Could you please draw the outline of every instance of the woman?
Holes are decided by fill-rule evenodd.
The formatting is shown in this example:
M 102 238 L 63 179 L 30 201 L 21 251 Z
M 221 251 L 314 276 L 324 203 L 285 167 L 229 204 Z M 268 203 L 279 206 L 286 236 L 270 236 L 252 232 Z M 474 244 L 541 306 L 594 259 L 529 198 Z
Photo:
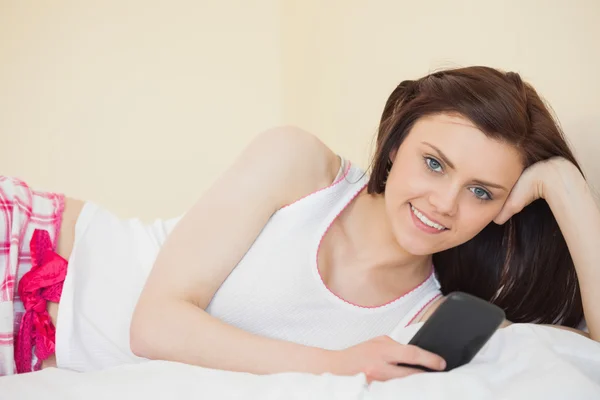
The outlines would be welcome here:
M 43 364 L 84 371 L 148 359 L 171 360 L 214 368 L 263 374 L 284 371 L 345 374 L 366 373 L 370 380 L 386 380 L 418 372 L 395 364 L 417 364 L 437 370 L 445 368 L 442 358 L 420 349 L 397 343 L 388 336 L 394 330 L 425 320 L 449 291 L 462 290 L 503 307 L 509 321 L 553 324 L 559 327 L 576 327 L 585 315 L 591 340 L 600 340 L 600 313 L 592 306 L 599 303 L 600 270 L 594 263 L 600 256 L 595 237 L 600 237 L 600 215 L 578 166 L 554 120 L 534 90 L 514 73 L 505 73 L 486 67 L 473 67 L 433 73 L 418 80 L 401 82 L 388 99 L 382 116 L 371 175 L 336 154 L 316 138 L 295 128 L 278 128 L 259 135 L 242 154 L 183 217 L 147 225 L 135 220 L 121 220 L 94 204 L 66 198 L 60 230 L 38 230 L 31 241 L 34 267 L 18 286 L 22 298 L 34 297 L 39 311 L 27 311 L 47 327 L 42 336 L 36 329 L 20 329 L 17 344 L 37 337 Z M 38 295 L 40 276 L 55 278 L 46 286 L 62 288 L 62 295 Z M 41 361 L 22 358 L 32 347 L 20 345 L 20 373 Z M 53 329 L 40 306 L 46 302 L 56 333 L 56 358 L 51 357 Z M 36 261 L 41 247 L 50 261 Z M 53 273 L 41 274 L 45 267 L 53 262 Z

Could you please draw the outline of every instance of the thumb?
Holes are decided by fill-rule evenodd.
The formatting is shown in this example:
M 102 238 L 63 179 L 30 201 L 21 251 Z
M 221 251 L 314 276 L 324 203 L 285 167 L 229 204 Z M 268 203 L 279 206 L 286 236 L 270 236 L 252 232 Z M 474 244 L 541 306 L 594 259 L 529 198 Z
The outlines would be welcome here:
M 524 186 L 516 186 L 513 190 L 506 201 L 498 215 L 494 218 L 494 222 L 499 225 L 506 223 L 512 216 L 520 212 L 529 202 L 529 197 L 530 197 L 523 187 Z
M 498 225 L 502 225 L 516 213 L 514 212 L 513 212 L 509 202 L 507 201 L 501 210 L 499 214 L 495 217 L 493 221 Z
M 506 201 L 499 214 L 494 218 L 494 222 L 500 225 L 504 224 L 507 221 L 514 215 L 520 212 L 529 204 L 533 201 L 541 197 L 542 190 L 541 187 L 541 170 L 540 164 L 534 164 L 534 166 L 527 168 L 521 175 L 510 192 Z

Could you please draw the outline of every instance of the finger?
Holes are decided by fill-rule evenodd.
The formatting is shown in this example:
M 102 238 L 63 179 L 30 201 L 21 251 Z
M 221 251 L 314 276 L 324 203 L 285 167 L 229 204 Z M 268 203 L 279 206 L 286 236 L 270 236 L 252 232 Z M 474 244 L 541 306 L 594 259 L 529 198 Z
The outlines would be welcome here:
M 410 368 L 416 369 L 425 372 L 434 372 L 437 370 L 430 369 L 430 368 L 419 365 L 415 365 L 403 363 L 399 363 L 401 364 L 396 364 L 396 366 Z
M 499 214 L 494 218 L 494 222 L 499 225 L 501 225 L 505 223 L 509 219 L 520 210 L 517 209 L 520 207 L 515 206 L 511 200 L 510 197 L 504 205 Z
M 494 222 L 499 225 L 506 223 L 512 216 L 522 211 L 525 205 L 529 203 L 529 198 L 524 196 L 528 194 L 517 191 L 512 193 L 509 197 L 498 215 L 494 218 Z
M 385 381 L 393 379 L 401 378 L 416 374 L 423 373 L 424 371 L 415 368 L 405 367 L 400 367 L 392 364 L 388 364 L 380 370 L 378 375 L 370 378 L 371 381 L 376 380 Z
M 514 215 L 522 211 L 525 206 L 537 198 L 536 193 L 535 195 L 536 189 L 535 181 L 537 183 L 535 171 L 529 170 L 523 173 L 512 189 L 503 207 L 498 215 L 494 218 L 494 222 L 500 225 L 505 223 Z
M 514 215 L 522 210 L 524 207 L 528 198 L 531 196 L 527 193 L 527 189 L 524 185 L 517 183 L 509 195 L 499 214 L 494 218 L 494 223 L 501 225 L 503 224 Z
M 406 345 L 401 347 L 396 355 L 399 360 L 394 360 L 396 364 L 406 364 L 423 366 L 433 370 L 443 370 L 446 366 L 445 360 L 440 356 L 434 353 L 422 349 L 413 345 Z

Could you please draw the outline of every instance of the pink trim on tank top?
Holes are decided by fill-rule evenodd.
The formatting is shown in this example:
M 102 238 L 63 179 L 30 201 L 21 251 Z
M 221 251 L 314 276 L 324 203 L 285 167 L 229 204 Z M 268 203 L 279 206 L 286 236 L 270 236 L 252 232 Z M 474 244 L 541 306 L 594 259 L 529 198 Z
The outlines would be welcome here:
M 415 319 L 422 313 L 425 308 L 426 308 L 433 302 L 442 295 L 442 293 L 438 293 L 423 306 L 418 311 L 405 326 L 406 327 L 407 327 L 412 324 Z
M 342 301 L 356 307 L 366 309 L 375 309 L 383 307 L 395 302 L 414 292 L 430 280 L 434 273 L 434 269 L 432 266 L 432 271 L 426 279 L 414 288 L 402 295 L 381 305 L 375 306 L 364 306 L 356 304 L 345 299 L 330 290 L 328 286 L 326 285 L 320 272 L 318 259 L 322 243 L 325 236 L 335 221 L 344 210 L 345 210 L 367 185 L 369 183 L 365 183 L 352 197 L 349 201 L 338 213 L 332 220 L 325 231 L 320 238 L 316 254 L 316 260 L 315 260 L 317 272 L 322 283 L 328 292 L 332 294 Z
M 351 165 L 351 161 L 347 161 L 347 165 L 344 171 L 342 176 L 329 185 L 306 195 L 280 208 L 281 209 L 287 208 L 288 207 L 306 198 L 316 194 L 324 190 L 331 188 L 339 183 L 344 179 L 346 178 L 350 170 Z

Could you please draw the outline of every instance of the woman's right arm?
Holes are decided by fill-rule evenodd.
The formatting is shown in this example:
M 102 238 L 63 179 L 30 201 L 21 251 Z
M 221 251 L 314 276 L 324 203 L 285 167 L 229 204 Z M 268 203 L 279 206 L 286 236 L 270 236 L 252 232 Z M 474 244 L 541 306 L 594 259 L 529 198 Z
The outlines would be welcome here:
M 369 354 L 384 352 L 388 359 L 401 350 L 385 340 L 376 341 L 368 346 L 360 346 L 343 354 L 255 335 L 225 323 L 205 312 L 206 308 L 217 290 L 250 247 L 273 213 L 282 206 L 330 184 L 339 169 L 339 159 L 323 143 L 313 136 L 294 128 L 278 128 L 259 135 L 242 153 L 233 164 L 209 189 L 179 222 L 167 239 L 160 251 L 135 309 L 130 332 L 132 352 L 144 358 L 168 360 L 218 369 L 264 374 L 288 371 L 319 373 L 328 372 L 344 374 L 364 373 L 362 365 L 369 362 Z M 413 357 L 422 358 L 430 365 L 434 363 L 433 359 L 413 349 L 407 349 Z M 352 359 L 360 354 L 361 360 Z
M 334 157 L 318 139 L 294 128 L 278 128 L 260 134 L 180 220 L 161 248 L 134 312 L 131 328 L 131 346 L 134 353 L 145 358 L 170 360 L 220 369 L 265 373 L 286 370 L 311 371 L 326 370 L 324 351 L 280 341 L 275 341 L 251 334 L 222 322 L 204 311 L 217 290 L 250 247 L 273 213 L 282 206 L 305 194 L 327 185 L 325 178 L 332 169 Z

